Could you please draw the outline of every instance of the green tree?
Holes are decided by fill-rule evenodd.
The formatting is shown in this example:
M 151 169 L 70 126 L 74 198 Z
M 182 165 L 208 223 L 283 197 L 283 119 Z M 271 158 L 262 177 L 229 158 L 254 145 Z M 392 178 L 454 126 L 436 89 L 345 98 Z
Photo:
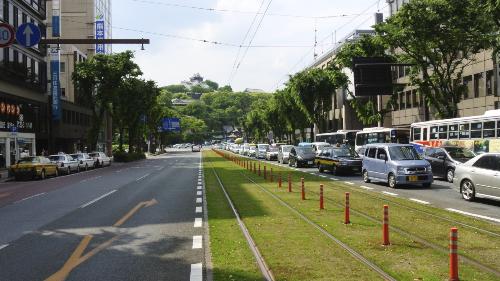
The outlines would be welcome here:
M 189 91 L 184 85 L 178 84 L 180 85 L 169 85 L 162 88 L 163 89 L 171 93 L 185 93 Z
M 456 117 L 458 113 L 457 104 L 463 96 L 465 87 L 460 83 L 464 69 L 475 61 L 473 55 L 488 46 L 489 25 L 485 19 L 483 10 L 471 0 L 412 0 L 404 5 L 396 14 L 390 17 L 387 21 L 376 26 L 376 30 L 385 44 L 390 45 L 393 49 L 401 52 L 400 56 L 403 62 L 414 64 L 410 73 L 410 83 L 416 86 L 425 99 L 427 105 L 435 110 L 437 118 L 449 118 Z
M 219 84 L 213 81 L 209 80 L 205 80 L 204 83 L 211 89 L 213 90 L 211 91 L 217 91 L 219 87 Z
M 110 110 L 112 102 L 114 101 L 119 87 L 124 79 L 132 77 L 137 77 L 142 74 L 138 65 L 132 61 L 134 55 L 130 50 L 126 52 L 108 55 L 96 55 L 87 60 L 76 65 L 75 70 L 72 75 L 78 99 L 92 110 L 91 126 L 88 133 L 88 138 L 90 147 L 93 151 L 97 144 L 99 132 L 102 126 L 105 112 Z
M 231 86 L 230 85 L 226 85 L 218 89 L 220 93 L 221 92 L 233 92 L 233 90 Z

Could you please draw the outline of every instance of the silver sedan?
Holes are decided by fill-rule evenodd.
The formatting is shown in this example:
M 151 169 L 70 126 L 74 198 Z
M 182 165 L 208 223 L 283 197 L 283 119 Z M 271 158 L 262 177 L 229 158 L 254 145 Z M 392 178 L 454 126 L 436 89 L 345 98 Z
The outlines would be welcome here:
M 496 200 L 500 200 L 500 153 L 486 153 L 475 157 L 463 164 L 457 166 L 455 173 L 453 182 L 455 187 L 458 188 L 464 199 L 468 201 L 472 201 L 477 197 L 482 197 Z

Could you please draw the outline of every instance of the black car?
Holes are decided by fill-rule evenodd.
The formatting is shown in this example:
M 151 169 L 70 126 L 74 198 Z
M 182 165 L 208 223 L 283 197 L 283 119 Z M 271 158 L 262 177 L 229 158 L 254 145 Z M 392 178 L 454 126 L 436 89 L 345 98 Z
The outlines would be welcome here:
M 347 147 L 331 147 L 324 150 L 317 156 L 315 161 L 317 166 L 318 166 L 319 172 L 323 172 L 325 170 L 329 170 L 335 175 L 340 172 L 358 173 L 361 172 L 362 161 L 358 154 L 353 150 Z
M 314 162 L 316 154 L 315 153 L 312 147 L 307 146 L 296 146 L 291 149 L 291 150 L 289 154 L 289 166 L 301 167 L 304 166 L 314 166 Z
M 476 156 L 474 152 L 466 148 L 454 146 L 444 146 L 436 148 L 427 148 L 424 155 L 425 159 L 431 164 L 433 175 L 444 178 L 449 182 L 453 182 L 453 179 L 456 166 L 469 160 Z

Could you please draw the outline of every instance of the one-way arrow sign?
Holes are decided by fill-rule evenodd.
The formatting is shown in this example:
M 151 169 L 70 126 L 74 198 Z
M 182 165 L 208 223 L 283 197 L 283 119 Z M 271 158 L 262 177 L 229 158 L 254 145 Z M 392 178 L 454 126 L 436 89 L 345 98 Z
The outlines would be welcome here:
M 40 29 L 35 24 L 31 23 L 27 23 L 20 25 L 16 33 L 16 39 L 18 44 L 23 46 L 26 47 L 31 47 L 36 45 L 40 42 L 41 36 Z

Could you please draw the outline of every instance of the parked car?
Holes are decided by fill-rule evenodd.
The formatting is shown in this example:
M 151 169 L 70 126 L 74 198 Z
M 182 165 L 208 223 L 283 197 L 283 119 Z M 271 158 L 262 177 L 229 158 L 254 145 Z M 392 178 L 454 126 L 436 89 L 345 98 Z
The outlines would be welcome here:
M 438 176 L 444 178 L 449 182 L 453 182 L 454 174 L 457 165 L 465 162 L 475 157 L 476 155 L 474 152 L 466 148 L 459 147 L 455 146 L 444 146 L 437 148 L 429 148 L 425 149 L 424 156 L 427 161 L 431 164 L 434 176 Z
M 78 161 L 79 161 L 80 168 L 86 170 L 93 167 L 94 165 L 94 159 L 91 157 L 86 153 L 75 153 L 77 154 L 73 154 L 69 155 L 71 156 Z
M 500 200 L 500 153 L 485 153 L 480 155 L 479 155 L 464 163 L 456 166 L 453 180 L 454 186 L 458 188 L 464 199 L 468 201 L 472 201 L 479 197 L 492 198 L 490 199 Z
M 332 174 L 336 175 L 340 172 L 344 172 L 357 173 L 361 172 L 362 161 L 358 154 L 353 150 L 346 147 L 325 147 L 322 151 L 317 157 L 316 155 L 315 164 L 318 166 L 319 172 L 323 172 L 325 170 L 329 170 Z
M 256 157 L 256 155 L 257 147 L 254 145 L 250 145 L 248 152 L 248 156 L 251 157 Z
M 315 152 L 316 156 L 317 156 L 326 148 L 330 147 L 332 146 L 328 143 L 324 142 L 314 142 L 310 144 L 312 145 L 311 146 Z
M 51 155 L 49 156 L 49 160 L 53 163 L 57 164 L 58 168 L 60 174 L 64 172 L 65 174 L 69 174 L 72 172 L 79 172 L 80 170 L 80 165 L 78 160 L 67 154 L 60 153 L 60 154 L 55 155 Z
M 10 166 L 10 171 L 16 180 L 25 179 L 33 179 L 37 178 L 44 179 L 48 176 L 58 176 L 58 165 L 50 161 L 47 157 L 41 156 L 34 156 L 30 157 L 20 158 L 15 165 Z
M 192 152 L 200 152 L 201 150 L 201 146 L 199 145 L 193 145 L 191 148 Z
M 269 146 L 268 150 L 267 150 L 265 158 L 266 158 L 266 160 L 272 161 L 277 160 L 278 152 L 278 147 L 274 146 Z
M 95 168 L 99 167 L 110 166 L 111 164 L 111 159 L 103 152 L 93 152 L 88 155 L 94 159 L 94 166 Z
M 258 159 L 264 159 L 266 155 L 267 150 L 269 146 L 269 144 L 258 144 L 257 147 L 256 152 L 256 156 L 254 156 Z
M 315 153 L 312 147 L 305 146 L 299 147 L 300 146 L 295 146 L 290 150 L 288 164 L 290 166 L 300 167 L 305 166 L 314 166 L 315 154 Z
M 293 147 L 292 145 L 280 145 L 278 151 L 278 155 L 277 157 L 278 163 L 287 164 L 289 159 L 289 153 Z
M 241 154 L 247 156 L 248 154 L 248 153 L 250 146 L 248 143 L 246 143 L 242 145 L 242 149 Z
M 365 154 L 362 161 L 362 173 L 364 182 L 370 182 L 371 180 L 387 182 L 390 188 L 394 188 L 402 184 L 422 184 L 425 188 L 430 187 L 433 181 L 433 177 L 431 165 L 421 157 L 412 145 L 404 144 L 376 144 L 366 145 L 365 150 Z

